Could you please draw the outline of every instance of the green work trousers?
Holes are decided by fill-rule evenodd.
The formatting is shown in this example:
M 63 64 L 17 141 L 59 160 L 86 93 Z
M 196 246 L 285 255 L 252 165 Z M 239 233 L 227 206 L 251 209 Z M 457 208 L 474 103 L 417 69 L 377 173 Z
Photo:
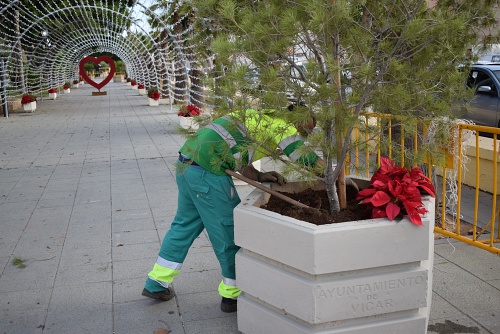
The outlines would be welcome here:
M 163 289 L 169 285 L 178 273 L 191 245 L 204 229 L 206 229 L 213 248 L 222 270 L 223 281 L 219 287 L 219 292 L 223 297 L 232 298 L 237 297 L 239 291 L 235 285 L 235 255 L 239 248 L 234 242 L 234 228 L 233 209 L 241 202 L 230 176 L 220 176 L 213 174 L 198 166 L 192 166 L 178 162 L 177 166 L 176 179 L 178 190 L 178 205 L 176 215 L 169 230 L 165 236 L 159 253 L 159 257 L 154 269 L 149 275 L 146 287 L 149 291 Z

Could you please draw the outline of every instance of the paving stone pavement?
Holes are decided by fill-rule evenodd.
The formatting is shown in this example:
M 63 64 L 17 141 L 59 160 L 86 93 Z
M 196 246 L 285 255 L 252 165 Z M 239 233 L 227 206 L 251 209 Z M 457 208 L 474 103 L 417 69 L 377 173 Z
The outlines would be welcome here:
M 140 295 L 147 273 L 154 263 L 162 240 L 175 213 L 177 191 L 174 175 L 174 164 L 184 137 L 177 131 L 177 107 L 171 107 L 166 100 L 158 107 L 148 107 L 146 98 L 122 83 L 111 83 L 104 88 L 109 95 L 91 97 L 92 87 L 85 85 L 58 96 L 57 100 L 42 100 L 34 113 L 11 113 L 9 118 L 0 118 L 0 334 L 53 333 L 106 333 L 126 334 L 153 333 L 156 328 L 167 328 L 175 334 L 202 334 L 237 333 L 237 314 L 226 314 L 220 311 L 217 287 L 221 277 L 219 267 L 206 234 L 202 233 L 193 245 L 174 285 L 177 297 L 161 304 Z M 500 334 L 500 257 L 487 252 L 455 241 L 437 240 L 436 244 L 431 315 L 429 333 L 449 334 L 456 333 Z M 241 198 L 253 188 L 242 185 L 237 187 Z

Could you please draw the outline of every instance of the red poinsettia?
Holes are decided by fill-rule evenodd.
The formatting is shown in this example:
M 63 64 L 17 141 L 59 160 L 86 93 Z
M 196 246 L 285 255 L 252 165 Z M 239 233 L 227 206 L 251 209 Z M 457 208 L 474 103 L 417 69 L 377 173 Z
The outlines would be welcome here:
M 158 91 L 154 91 L 150 93 L 149 96 L 151 98 L 155 100 L 158 100 L 160 97 L 160 95 Z
M 69 89 L 70 87 L 68 85 L 64 85 L 63 88 L 65 90 Z
M 136 86 L 137 83 L 136 80 L 132 80 L 131 82 L 131 86 Z
M 396 167 L 394 162 L 391 159 L 382 157 L 381 160 L 381 166 L 371 178 L 371 185 L 367 188 L 359 192 L 356 198 L 363 200 L 359 203 L 373 207 L 372 214 L 372 218 L 382 218 L 386 217 L 392 220 L 401 215 L 408 215 L 410 221 L 417 225 L 422 225 L 421 215 L 427 212 L 422 203 L 421 191 L 435 197 L 435 190 L 430 179 L 417 167 L 412 168 Z
M 138 89 L 144 89 L 145 88 L 144 84 L 139 84 L 138 87 Z
M 52 88 L 48 90 L 48 93 L 57 93 L 57 90 L 54 88 Z
M 75 85 L 79 83 L 79 81 L 77 80 L 73 80 L 73 84 L 75 84 Z
M 183 106 L 182 106 L 178 114 L 178 116 L 185 117 L 191 117 L 200 115 L 201 113 L 199 109 L 196 105 L 192 104 L 193 105 Z
M 25 94 L 24 94 L 21 99 L 21 104 L 27 104 L 32 102 L 36 102 L 37 101 L 37 97 L 33 95 Z

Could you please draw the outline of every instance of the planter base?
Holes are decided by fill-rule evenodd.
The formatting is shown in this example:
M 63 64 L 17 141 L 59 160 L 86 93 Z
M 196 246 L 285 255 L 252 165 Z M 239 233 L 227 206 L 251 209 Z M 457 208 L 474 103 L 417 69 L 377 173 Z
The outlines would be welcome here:
M 35 111 L 37 106 L 36 102 L 29 102 L 31 103 L 24 104 L 23 107 L 24 111 L 27 112 L 33 112 Z
M 92 96 L 98 96 L 107 95 L 107 92 L 105 91 L 103 92 L 92 92 Z
M 245 334 L 269 333 L 374 334 L 398 333 L 413 334 L 426 334 L 432 291 L 433 233 L 434 217 L 434 198 L 424 197 L 423 203 L 429 212 L 422 218 L 424 226 L 417 226 L 405 218 L 399 222 L 382 219 L 372 219 L 318 226 L 259 208 L 268 201 L 270 195 L 256 188 L 235 209 L 235 243 L 241 247 L 236 256 L 237 285 L 244 293 L 238 298 L 238 329 Z M 289 183 L 283 187 L 272 187 L 278 191 L 303 190 L 303 184 Z
M 181 127 L 187 130 L 194 131 L 198 129 L 199 129 L 199 124 L 195 121 L 193 117 L 184 117 L 180 116 L 179 119 L 179 123 Z
M 155 100 L 151 98 L 149 98 L 149 106 L 159 106 L 159 100 Z

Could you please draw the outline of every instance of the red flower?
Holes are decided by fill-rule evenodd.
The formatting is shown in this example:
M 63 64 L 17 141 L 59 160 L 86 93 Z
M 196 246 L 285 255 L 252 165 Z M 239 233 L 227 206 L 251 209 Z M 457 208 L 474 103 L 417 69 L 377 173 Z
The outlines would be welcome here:
M 137 84 L 136 81 L 137 80 L 132 80 L 131 82 L 131 86 L 135 86 Z
M 421 191 L 435 197 L 435 190 L 430 179 L 424 175 L 422 171 L 417 167 L 409 169 L 401 167 L 396 167 L 394 162 L 388 158 L 381 157 L 381 167 L 374 174 L 371 179 L 371 185 L 367 188 L 359 192 L 356 199 L 363 200 L 359 203 L 373 207 L 372 214 L 372 218 L 382 218 L 386 217 L 393 221 L 397 216 L 406 214 L 413 223 L 417 225 L 422 225 L 421 215 L 427 211 L 422 204 Z
M 149 97 L 155 100 L 158 100 L 160 97 L 160 95 L 158 91 L 154 91 L 150 93 Z
M 69 86 L 68 85 L 64 85 L 63 88 L 65 90 L 69 89 Z
M 78 84 L 79 83 L 78 80 L 74 80 L 73 83 L 74 84 Z
M 143 89 L 146 87 L 142 84 L 139 84 L 138 87 L 138 89 Z
M 48 93 L 57 93 L 57 90 L 54 88 L 52 88 L 48 90 Z
M 178 114 L 178 116 L 185 117 L 190 117 L 197 116 L 201 114 L 201 112 L 197 106 L 193 104 L 192 105 L 184 106 L 182 106 Z
M 27 94 L 24 94 L 21 99 L 21 102 L 23 105 L 26 104 L 33 102 L 36 102 L 36 98 L 37 97 L 33 96 Z

